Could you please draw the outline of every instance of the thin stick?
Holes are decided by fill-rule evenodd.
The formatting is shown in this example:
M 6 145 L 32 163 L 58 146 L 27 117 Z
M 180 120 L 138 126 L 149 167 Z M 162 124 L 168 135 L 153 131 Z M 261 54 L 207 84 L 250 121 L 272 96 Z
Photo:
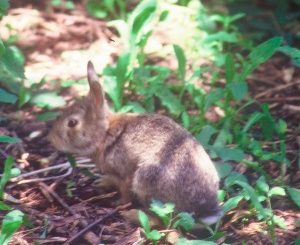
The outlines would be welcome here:
M 98 224 L 102 222 L 104 220 L 108 218 L 116 213 L 120 210 L 124 209 L 130 206 L 131 204 L 132 203 L 128 203 L 128 204 L 121 206 L 118 207 L 113 210 L 100 218 L 96 220 L 90 224 L 82 230 L 72 237 L 66 242 L 62 245 L 68 245 L 70 244 L 93 227 Z

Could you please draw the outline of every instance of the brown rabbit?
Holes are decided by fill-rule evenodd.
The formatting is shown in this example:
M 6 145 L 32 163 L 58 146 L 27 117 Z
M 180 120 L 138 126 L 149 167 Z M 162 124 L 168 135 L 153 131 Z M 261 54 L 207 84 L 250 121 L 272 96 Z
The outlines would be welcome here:
M 147 209 L 152 199 L 174 203 L 177 211 L 186 211 L 194 214 L 207 224 L 215 223 L 222 216 L 216 196 L 219 185 L 219 178 L 215 168 L 209 157 L 202 147 L 192 135 L 168 117 L 156 114 L 148 114 L 114 113 L 109 110 L 103 91 L 91 62 L 88 62 L 87 72 L 90 89 L 89 94 L 80 101 L 65 110 L 55 123 L 49 135 L 49 139 L 56 148 L 61 151 L 80 154 L 91 157 L 105 177 L 100 180 L 103 187 L 109 185 L 117 187 L 120 191 L 122 204 L 135 199 Z

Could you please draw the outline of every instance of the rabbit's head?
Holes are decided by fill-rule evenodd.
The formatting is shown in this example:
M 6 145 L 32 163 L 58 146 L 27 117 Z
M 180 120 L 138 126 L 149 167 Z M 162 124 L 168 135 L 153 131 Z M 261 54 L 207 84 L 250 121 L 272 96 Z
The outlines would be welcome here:
M 83 155 L 89 155 L 95 152 L 95 151 L 103 141 L 108 128 L 108 119 L 109 111 L 105 97 L 92 63 L 89 61 L 87 68 L 87 76 L 90 89 L 89 94 L 80 101 L 77 102 L 63 111 L 61 115 L 54 124 L 50 132 L 48 137 L 51 143 L 60 151 L 72 153 L 77 153 Z

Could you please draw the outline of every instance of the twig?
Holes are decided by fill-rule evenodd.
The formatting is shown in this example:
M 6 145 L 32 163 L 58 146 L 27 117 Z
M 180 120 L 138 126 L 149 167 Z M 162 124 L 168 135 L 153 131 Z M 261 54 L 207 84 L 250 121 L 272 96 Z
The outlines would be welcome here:
M 299 84 L 300 84 L 300 81 L 295 81 L 297 82 L 292 82 L 287 84 L 281 85 L 278 86 L 267 90 L 256 95 L 255 98 L 256 99 L 260 98 L 268 94 L 271 94 L 273 92 L 288 88 L 289 87 Z
M 65 174 L 57 176 L 46 177 L 44 178 L 39 178 L 24 180 L 22 180 L 15 184 L 18 184 L 16 185 L 31 183 L 36 182 L 40 182 L 56 179 L 62 178 L 67 176 L 71 174 L 73 170 L 73 168 L 69 168 L 67 172 Z
M 90 224 L 82 230 L 72 237 L 66 242 L 62 245 L 68 245 L 70 244 L 93 227 L 116 213 L 120 210 L 124 209 L 130 206 L 131 204 L 132 203 L 128 203 L 128 204 L 121 206 L 118 207 L 113 210 L 100 218 L 96 220 L 92 223 Z
M 278 102 L 293 101 L 300 101 L 300 96 L 296 96 L 294 97 L 283 97 L 271 98 L 267 98 L 257 99 L 258 101 L 265 102 Z

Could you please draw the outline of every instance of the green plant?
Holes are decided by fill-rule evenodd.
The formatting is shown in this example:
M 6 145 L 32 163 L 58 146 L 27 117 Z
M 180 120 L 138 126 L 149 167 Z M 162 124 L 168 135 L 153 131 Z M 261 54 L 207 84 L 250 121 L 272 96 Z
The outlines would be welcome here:
M 24 214 L 21 211 L 17 210 L 13 210 L 7 205 L 2 201 L 0 201 L 0 210 L 7 211 L 11 211 L 5 215 L 1 225 L 0 240 L 0 244 L 6 245 L 11 239 L 13 235 L 19 228 L 23 223 Z M 0 184 L 0 200 L 3 200 L 4 194 L 4 190 L 5 186 L 9 180 L 9 179 L 17 176 L 20 174 L 20 170 L 17 168 L 12 168 L 14 160 L 12 156 L 10 156 L 5 160 L 4 165 L 4 171 L 2 177 L 1 175 Z M 10 141 L 13 141 L 12 138 L 10 138 Z
M 96 18 L 102 19 L 104 18 L 111 17 L 115 19 L 125 19 L 126 13 L 126 5 L 124 1 L 118 0 L 112 0 L 114 1 L 108 0 L 101 1 L 99 0 L 88 0 L 86 4 L 86 9 L 88 13 L 92 16 Z

